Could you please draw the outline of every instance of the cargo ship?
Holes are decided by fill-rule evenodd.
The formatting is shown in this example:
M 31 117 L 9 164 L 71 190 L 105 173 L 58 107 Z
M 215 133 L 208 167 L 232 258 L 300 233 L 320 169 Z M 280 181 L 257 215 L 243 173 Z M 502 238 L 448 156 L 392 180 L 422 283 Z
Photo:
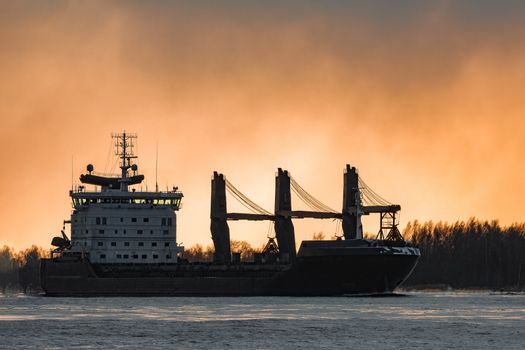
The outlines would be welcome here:
M 251 201 L 232 185 L 223 174 L 215 172 L 212 179 L 210 225 L 214 249 L 213 262 L 190 262 L 185 257 L 184 247 L 177 243 L 177 215 L 184 194 L 175 187 L 166 191 L 143 191 L 137 188 L 145 178 L 138 171 L 133 150 L 137 134 L 123 133 L 113 134 L 121 172 L 117 175 L 98 174 L 90 163 L 80 178 L 81 185 L 70 191 L 73 208 L 70 219 L 65 220 L 61 236 L 54 237 L 51 243 L 54 248 L 51 257 L 41 261 L 41 285 L 47 296 L 330 296 L 354 294 L 370 295 L 391 293 L 410 275 L 420 256 L 419 249 L 403 239 L 398 229 L 398 213 L 401 207 L 387 202 L 363 182 L 355 168 L 347 165 L 344 173 L 343 207 L 341 211 L 335 211 L 314 198 L 297 183 L 286 170 L 279 169 L 276 175 L 274 212 L 270 213 Z M 248 261 L 241 259 L 240 252 L 231 252 L 228 220 L 267 220 L 273 223 L 275 234 L 269 236 L 267 246 L 260 252 L 254 253 Z M 343 234 L 334 239 L 301 241 L 297 251 L 293 220 L 302 218 L 334 219 L 341 223 Z M 361 216 L 376 213 L 380 215 L 380 229 L 376 239 L 364 239 Z M 251 213 L 233 213 L 227 211 L 226 200 L 227 192 L 251 209 Z M 292 191 L 313 210 L 307 211 L 292 210 Z M 70 239 L 65 232 L 65 224 L 70 224 Z M 89 191 L 87 185 L 95 186 Z

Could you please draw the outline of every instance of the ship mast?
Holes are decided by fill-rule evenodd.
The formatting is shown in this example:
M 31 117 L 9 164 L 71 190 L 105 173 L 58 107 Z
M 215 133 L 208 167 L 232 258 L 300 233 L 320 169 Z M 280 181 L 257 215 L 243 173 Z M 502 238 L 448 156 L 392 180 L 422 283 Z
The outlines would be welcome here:
M 133 140 L 137 138 L 137 134 L 124 133 L 112 134 L 112 138 L 115 139 L 115 145 L 116 149 L 115 153 L 121 160 L 120 169 L 121 167 L 121 178 L 119 179 L 120 185 L 120 190 L 126 192 L 128 191 L 128 186 L 130 182 L 130 178 L 128 176 L 128 169 L 132 168 L 133 170 L 137 170 L 136 169 L 131 162 L 131 160 L 138 157 L 133 154 L 134 143 L 133 145 Z

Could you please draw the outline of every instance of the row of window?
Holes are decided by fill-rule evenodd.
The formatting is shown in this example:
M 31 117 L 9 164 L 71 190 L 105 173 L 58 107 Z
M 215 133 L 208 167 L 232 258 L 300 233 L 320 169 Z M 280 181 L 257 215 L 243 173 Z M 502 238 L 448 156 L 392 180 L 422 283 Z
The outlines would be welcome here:
M 179 206 L 182 199 L 135 199 L 123 198 L 125 199 L 115 198 L 112 199 L 108 198 L 73 198 L 74 205 L 104 204 L 139 204 L 162 205 L 166 205 Z
M 159 242 L 151 242 L 151 247 L 157 247 L 158 243 Z M 124 243 L 123 245 L 124 247 L 128 247 L 130 246 L 130 242 L 122 242 Z M 117 242 L 110 242 L 110 246 L 116 247 L 117 246 Z M 104 246 L 104 242 L 99 241 L 98 243 L 97 241 L 97 246 Z M 140 247 L 144 247 L 144 242 L 138 242 L 138 246 Z M 164 242 L 164 247 L 168 247 L 170 246 L 170 242 Z
M 144 234 L 144 230 L 140 229 L 142 230 L 135 230 L 136 234 L 140 235 Z M 99 229 L 98 232 L 100 234 L 105 234 L 106 232 L 107 231 L 103 229 Z M 167 235 L 169 234 L 169 230 L 163 230 L 162 233 L 163 235 Z M 119 232 L 120 231 L 116 229 L 112 232 L 115 234 L 118 234 Z M 124 234 L 127 234 L 127 229 L 126 231 L 125 229 L 121 231 L 123 235 Z M 150 235 L 153 235 L 155 231 L 153 230 L 149 230 Z M 88 234 L 89 232 L 90 231 L 86 229 L 84 234 Z M 75 234 L 75 231 L 73 231 L 73 234 Z M 80 232 L 82 231 L 80 230 L 79 230 Z
M 118 259 L 130 259 L 130 256 L 131 255 L 125 254 L 117 254 L 116 257 Z M 139 255 L 138 254 L 134 254 L 132 255 L 132 259 L 139 259 Z M 148 255 L 146 254 L 142 254 L 141 257 L 143 259 L 147 259 L 148 257 Z M 157 259 L 159 258 L 158 254 L 153 254 L 152 257 L 153 259 Z M 100 258 L 103 259 L 107 258 L 106 257 L 106 254 L 100 254 Z M 167 254 L 166 257 L 166 259 L 171 259 L 172 257 L 172 255 L 171 254 Z
M 106 217 L 96 217 L 95 220 L 96 225 L 107 225 L 107 221 L 108 221 Z M 167 218 L 163 217 L 162 219 L 161 217 L 161 225 L 164 226 L 172 226 L 172 218 Z M 150 218 L 148 217 L 143 217 L 142 220 L 143 223 L 148 223 L 150 222 Z M 134 217 L 132 217 L 131 219 L 130 217 L 130 222 L 134 223 L 138 223 L 138 218 Z M 123 223 L 125 219 L 121 217 L 119 222 Z M 77 222 L 76 218 L 74 222 Z

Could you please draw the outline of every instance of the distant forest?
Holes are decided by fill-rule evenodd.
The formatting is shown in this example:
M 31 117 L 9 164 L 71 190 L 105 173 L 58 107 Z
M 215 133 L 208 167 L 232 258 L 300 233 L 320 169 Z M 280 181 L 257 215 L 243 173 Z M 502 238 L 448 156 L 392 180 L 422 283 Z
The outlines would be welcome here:
M 403 285 L 405 287 L 434 287 L 508 289 L 525 289 L 525 223 L 503 227 L 496 221 L 480 221 L 473 218 L 466 222 L 447 223 L 417 222 L 409 223 L 403 233 L 405 239 L 410 240 L 420 248 L 422 256 L 413 273 Z M 34 246 L 18 253 L 5 245 L 0 251 L 0 290 L 3 294 L 9 291 L 40 291 L 39 272 L 40 258 L 49 256 L 49 251 Z M 198 244 L 184 250 L 184 258 L 191 262 L 212 260 L 213 250 L 212 246 L 204 247 Z M 241 252 L 241 261 L 251 261 L 254 252 L 260 252 L 263 247 L 254 248 L 244 241 L 232 241 L 232 252 Z M 312 239 L 325 239 L 324 233 L 315 233 Z
M 49 256 L 49 252 L 39 247 L 33 246 L 16 254 L 14 250 L 4 245 L 0 250 L 0 291 L 5 294 L 8 291 L 40 291 L 40 281 L 39 277 L 40 267 L 40 259 Z
M 426 222 L 422 224 L 417 222 L 409 223 L 403 233 L 405 238 L 410 240 L 419 247 L 422 255 L 416 268 L 403 286 L 446 285 L 455 288 L 522 289 L 525 285 L 525 223 L 514 224 L 504 228 L 496 221 L 480 221 L 473 218 L 466 222 L 446 223 Z

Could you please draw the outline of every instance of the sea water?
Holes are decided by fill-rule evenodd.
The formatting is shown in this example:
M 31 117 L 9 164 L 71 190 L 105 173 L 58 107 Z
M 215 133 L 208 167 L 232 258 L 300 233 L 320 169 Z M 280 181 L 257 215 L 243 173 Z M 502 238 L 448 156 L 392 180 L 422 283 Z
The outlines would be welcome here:
M 168 348 L 189 349 L 397 349 L 525 349 L 525 295 L 509 294 L 496 294 L 488 292 L 417 292 L 388 297 L 341 297 L 319 298 L 291 297 L 249 297 L 203 298 L 174 297 L 158 298 L 54 298 L 38 296 L 14 295 L 0 296 L 0 349 L 25 349 L 29 348 L 48 349 L 105 349 L 109 348 L 142 349 Z

